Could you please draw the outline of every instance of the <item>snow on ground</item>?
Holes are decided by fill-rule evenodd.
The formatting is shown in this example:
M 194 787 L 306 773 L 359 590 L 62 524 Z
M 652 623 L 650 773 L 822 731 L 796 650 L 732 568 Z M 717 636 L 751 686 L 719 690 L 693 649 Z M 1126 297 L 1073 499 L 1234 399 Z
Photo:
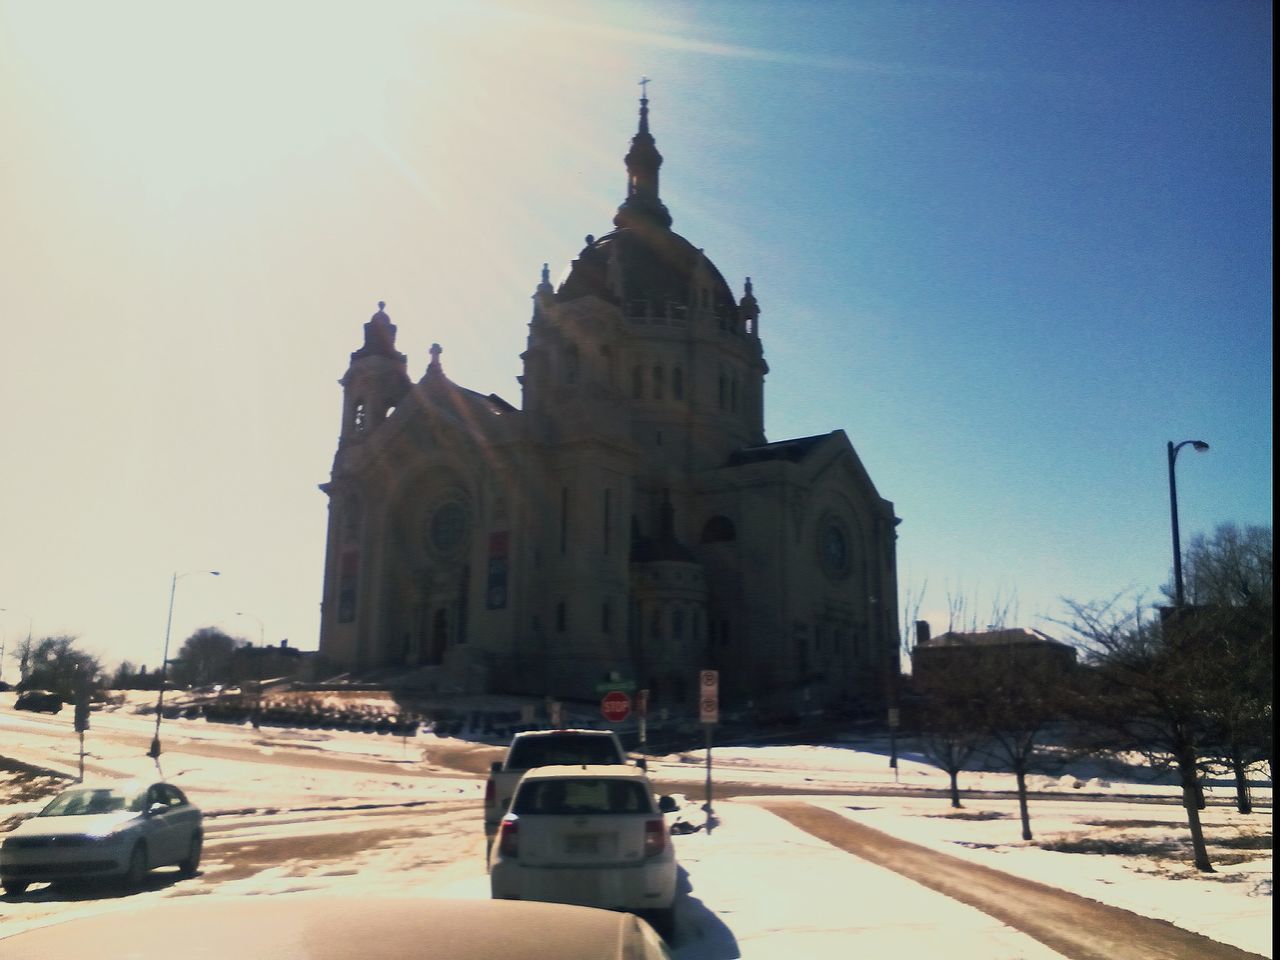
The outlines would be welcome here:
M 468 744 L 428 734 L 406 739 L 340 731 L 296 731 L 166 719 L 163 725 L 164 771 L 207 811 L 207 854 L 199 877 L 177 883 L 160 870 L 146 891 L 125 898 L 95 890 L 70 895 L 38 887 L 23 897 L 0 899 L 1 937 L 36 924 L 171 896 L 303 895 L 488 897 L 479 809 L 484 782 L 444 771 L 432 759 L 440 748 Z M 1137 800 L 1174 796 L 1175 787 L 1113 781 L 1084 770 L 1078 775 L 1036 778 L 1031 787 L 1056 796 L 1031 801 L 1032 843 L 1022 842 L 1015 800 L 965 797 L 963 810 L 952 811 L 946 799 L 876 795 L 812 795 L 808 801 L 907 840 L 1183 927 L 1271 958 L 1271 789 L 1255 792 L 1265 805 L 1247 817 L 1220 803 L 1232 794 L 1215 785 L 1204 818 L 1217 873 L 1201 876 L 1187 865 L 1185 815 L 1179 806 Z M 818 840 L 752 802 L 716 798 L 717 829 L 673 838 L 690 890 L 679 906 L 675 956 L 681 960 L 788 957 L 845 960 L 853 944 L 861 955 L 944 955 L 960 960 L 1049 960 L 1059 954 L 992 918 Z M 859 741 L 825 746 L 714 748 L 712 754 L 713 787 L 728 781 L 802 789 L 944 789 L 948 778 L 916 755 L 900 749 L 898 770 L 889 769 L 885 742 Z M 65 731 L 71 718 L 14 714 L 9 699 L 0 699 L 0 755 L 73 774 L 78 760 Z M 155 772 L 143 754 L 155 720 L 122 710 L 95 714 L 87 745 L 93 770 L 136 777 Z M 676 817 L 701 824 L 706 751 L 654 758 L 650 775 L 680 788 L 684 805 Z M 39 808 L 41 801 L 20 791 L 25 777 L 0 777 L 0 824 Z M 1013 778 L 1001 773 L 962 774 L 962 789 L 1008 792 Z M 288 765 L 318 754 L 334 762 L 377 761 L 388 771 Z M 1106 794 L 1111 800 L 1079 800 L 1083 794 Z
M 1202 812 L 1216 873 L 1209 878 L 1190 867 L 1185 815 L 1180 807 L 1128 803 L 1084 804 L 1073 801 L 1036 801 L 1029 806 L 1034 841 L 1021 841 L 1017 800 L 965 800 L 962 811 L 953 811 L 940 801 L 893 798 L 882 803 L 865 798 L 837 801 L 824 798 L 811 801 L 879 830 L 946 853 L 1143 915 L 1165 920 L 1213 939 L 1268 957 L 1272 955 L 1271 889 L 1272 885 L 1271 810 L 1243 816 L 1231 808 L 1214 807 Z M 1266 841 L 1266 850 L 1244 850 L 1259 857 L 1231 863 L 1242 852 L 1216 842 L 1244 836 Z M 1043 849 L 1042 843 L 1065 849 Z
M 710 835 L 700 832 L 675 838 L 677 853 L 692 887 L 677 913 L 677 957 L 683 960 L 830 958 L 867 957 L 944 957 L 989 960 L 1056 960 L 1060 954 L 983 913 L 833 847 L 750 803 L 717 804 L 718 825 Z

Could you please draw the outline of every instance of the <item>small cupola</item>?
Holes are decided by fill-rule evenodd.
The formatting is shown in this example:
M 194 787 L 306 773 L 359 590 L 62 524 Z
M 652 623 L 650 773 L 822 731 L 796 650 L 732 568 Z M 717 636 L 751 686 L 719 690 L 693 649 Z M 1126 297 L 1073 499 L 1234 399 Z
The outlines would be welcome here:
M 659 197 L 659 169 L 663 161 L 648 125 L 648 97 L 642 92 L 638 130 L 631 143 L 631 147 L 624 159 L 628 175 L 627 197 L 618 209 L 613 221 L 617 227 L 637 226 L 641 222 L 654 223 L 663 228 L 670 229 L 673 219 Z M 644 90 L 649 81 L 645 79 L 640 82 Z

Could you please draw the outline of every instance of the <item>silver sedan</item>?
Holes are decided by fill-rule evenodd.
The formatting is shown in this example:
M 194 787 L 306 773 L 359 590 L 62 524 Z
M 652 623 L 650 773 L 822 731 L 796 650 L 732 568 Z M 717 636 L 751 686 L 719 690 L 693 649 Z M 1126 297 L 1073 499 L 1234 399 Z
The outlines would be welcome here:
M 184 876 L 192 875 L 198 870 L 203 840 L 202 814 L 176 786 L 162 782 L 73 787 L 60 794 L 41 811 L 5 835 L 0 846 L 0 882 L 6 894 L 21 894 L 31 883 L 100 878 L 122 878 L 130 888 L 141 886 L 151 868 L 176 864 Z

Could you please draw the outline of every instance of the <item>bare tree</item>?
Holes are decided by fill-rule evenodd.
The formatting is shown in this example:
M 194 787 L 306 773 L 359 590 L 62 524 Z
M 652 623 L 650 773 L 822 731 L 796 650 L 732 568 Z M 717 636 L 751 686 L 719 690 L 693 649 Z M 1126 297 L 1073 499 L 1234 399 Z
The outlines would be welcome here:
M 980 619 L 978 610 L 979 602 L 976 594 L 972 597 L 967 597 L 961 592 L 947 594 L 948 620 L 947 632 L 961 632 L 976 633 L 985 630 L 997 630 L 1015 622 L 1018 614 L 1018 604 L 1016 590 L 1007 597 L 998 589 L 991 597 L 986 617 Z
M 1154 769 L 1173 769 L 1181 781 L 1196 870 L 1212 872 L 1199 815 L 1202 804 L 1197 790 L 1203 740 L 1208 724 L 1204 709 L 1202 661 L 1191 633 L 1182 629 L 1177 616 L 1161 622 L 1141 623 L 1137 611 L 1130 614 L 1117 611 L 1118 597 L 1110 601 L 1088 604 L 1068 600 L 1069 619 L 1062 622 L 1078 637 L 1086 651 L 1089 680 L 1079 687 L 1073 711 L 1083 723 L 1089 737 L 1085 745 L 1098 753 L 1132 751 L 1140 753 Z
M 1047 657 L 1039 642 L 1021 642 L 1021 632 L 1001 633 L 1016 605 L 1016 599 L 994 596 L 984 630 L 977 629 L 977 621 L 970 618 L 969 634 L 943 638 L 948 642 L 929 649 L 931 668 L 915 671 L 915 688 L 918 699 L 916 725 L 921 751 L 949 775 L 952 807 L 960 807 L 958 773 L 971 766 L 974 756 L 982 752 L 1016 776 L 1023 839 L 1031 840 L 1027 774 L 1045 766 L 1047 759 L 1041 745 L 1050 725 L 1061 713 L 1060 689 L 1067 678 L 1061 661 Z M 963 595 L 947 595 L 951 627 L 964 622 L 970 605 Z
M 962 806 L 958 783 L 958 775 L 969 766 L 975 752 L 983 739 L 980 720 L 979 692 L 960 677 L 939 673 L 926 674 L 914 685 L 917 698 L 914 719 L 917 746 L 925 757 L 948 774 L 951 806 L 958 809 Z
M 917 592 L 908 588 L 903 595 L 902 617 L 899 621 L 905 631 L 900 636 L 900 644 L 901 652 L 911 658 L 913 654 L 917 640 L 917 632 L 915 628 L 928 586 L 927 580 Z
M 1184 553 L 1183 564 L 1187 603 L 1192 606 L 1224 606 L 1240 608 L 1258 604 L 1271 605 L 1273 586 L 1273 534 L 1270 526 L 1240 526 L 1233 524 L 1221 524 L 1210 539 L 1201 533 L 1193 537 Z M 1162 589 L 1172 602 L 1175 593 L 1171 584 Z
M 986 737 L 982 748 L 1002 766 L 1014 774 L 1019 804 L 1022 840 L 1032 840 L 1027 781 L 1029 773 L 1049 769 L 1057 762 L 1043 748 L 1052 725 L 1063 716 L 1065 692 L 1072 678 L 1059 662 L 1044 655 L 1040 648 L 1009 644 L 985 648 L 978 664 L 977 675 L 983 687 L 979 721 Z
M 1199 534 L 1192 539 L 1184 559 L 1187 593 L 1191 603 L 1182 627 L 1192 635 L 1200 661 L 1201 687 L 1209 729 L 1204 745 L 1207 753 L 1231 768 L 1235 780 L 1238 810 L 1252 811 L 1247 768 L 1263 760 L 1271 776 L 1273 763 L 1273 667 L 1274 663 L 1273 538 L 1270 526 L 1219 525 L 1212 538 Z

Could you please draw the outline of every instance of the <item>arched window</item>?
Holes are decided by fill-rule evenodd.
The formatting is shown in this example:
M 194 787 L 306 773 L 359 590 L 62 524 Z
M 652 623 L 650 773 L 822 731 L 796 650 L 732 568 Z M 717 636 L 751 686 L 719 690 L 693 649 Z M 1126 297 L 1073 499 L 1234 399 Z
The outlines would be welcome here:
M 353 410 L 353 425 L 356 432 L 363 432 L 367 425 L 367 413 L 364 399 L 356 399 Z
M 683 375 L 681 366 L 675 366 L 672 372 L 672 389 L 673 397 L 678 400 L 683 398 Z
M 659 400 L 663 399 L 663 392 L 665 379 L 663 366 L 659 365 L 654 365 L 652 372 L 653 381 L 652 386 L 652 392 L 654 400 Z
M 672 636 L 673 640 L 680 641 L 684 640 L 684 611 L 678 607 L 672 614 Z

